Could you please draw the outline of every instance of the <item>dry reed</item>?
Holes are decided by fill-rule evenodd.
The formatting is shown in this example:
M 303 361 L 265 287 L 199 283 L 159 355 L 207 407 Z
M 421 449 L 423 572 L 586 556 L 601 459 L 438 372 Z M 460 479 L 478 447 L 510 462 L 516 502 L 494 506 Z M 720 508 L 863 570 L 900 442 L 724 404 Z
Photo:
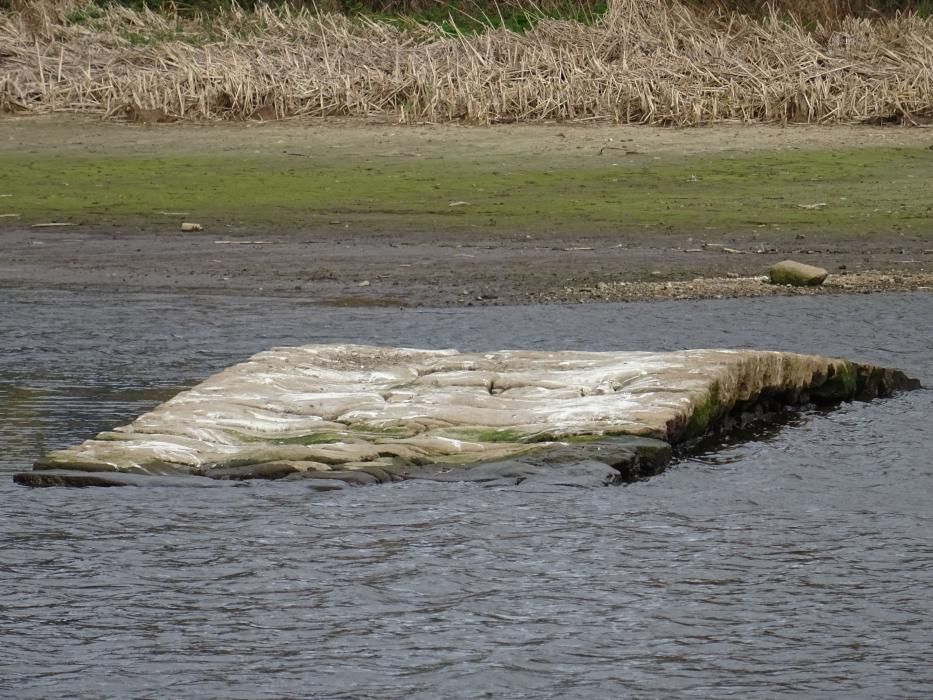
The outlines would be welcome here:
M 109 117 L 159 115 L 166 118 L 207 120 L 305 116 L 353 116 L 391 118 L 402 122 L 600 120 L 684 126 L 723 121 L 825 123 L 880 121 L 924 122 L 933 118 L 933 21 L 910 15 L 841 21 L 834 29 L 811 28 L 775 15 L 760 20 L 741 15 L 709 15 L 666 0 L 616 0 L 594 25 L 544 19 L 525 35 L 497 28 L 475 36 L 445 35 L 438 27 L 414 25 L 403 28 L 336 15 L 261 6 L 249 11 L 236 8 L 210 19 L 194 20 L 112 6 L 105 10 L 69 1 L 43 0 L 0 14 L 0 111 L 93 113 Z

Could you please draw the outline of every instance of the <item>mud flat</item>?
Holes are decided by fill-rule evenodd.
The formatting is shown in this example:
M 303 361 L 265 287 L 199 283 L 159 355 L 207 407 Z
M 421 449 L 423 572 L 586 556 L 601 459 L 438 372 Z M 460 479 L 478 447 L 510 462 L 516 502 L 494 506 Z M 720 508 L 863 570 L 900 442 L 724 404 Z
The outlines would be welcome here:
M 693 350 L 669 353 L 507 351 L 475 353 L 338 344 L 275 348 L 258 354 L 177 395 L 129 425 L 105 433 L 74 447 L 50 453 L 14 480 L 27 486 L 177 484 L 182 475 L 201 483 L 250 479 L 297 479 L 318 490 L 414 478 L 512 484 L 590 485 L 629 482 L 663 471 L 674 449 L 714 430 L 791 406 L 867 399 L 920 385 L 899 371 L 837 359 L 780 352 L 741 350 Z
M 689 130 L 607 125 L 403 126 L 347 120 L 294 120 L 270 123 L 142 125 L 57 117 L 4 117 L 0 131 L 0 287 L 83 291 L 272 296 L 338 306 L 454 306 L 894 291 L 933 288 L 933 244 L 927 184 L 933 176 L 930 130 L 906 128 L 724 125 Z M 770 265 L 786 258 L 826 268 L 831 273 L 823 287 L 801 290 L 761 282 Z M 182 222 L 202 224 L 203 232 L 182 233 Z

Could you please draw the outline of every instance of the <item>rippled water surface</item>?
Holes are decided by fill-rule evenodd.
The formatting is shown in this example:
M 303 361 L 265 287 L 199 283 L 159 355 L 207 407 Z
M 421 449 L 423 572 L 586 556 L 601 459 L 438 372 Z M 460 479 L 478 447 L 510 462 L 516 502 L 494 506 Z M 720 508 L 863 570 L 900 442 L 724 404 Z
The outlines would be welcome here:
M 840 355 L 899 367 L 933 386 L 933 298 L 930 294 L 439 311 L 337 310 L 274 300 L 41 293 L 3 290 L 0 313 L 0 697 L 21 698 L 556 698 L 773 697 L 922 698 L 933 693 L 931 606 L 933 602 L 933 392 L 926 390 L 791 418 L 786 425 L 703 451 L 649 481 L 619 488 L 524 491 L 419 481 L 319 494 L 294 483 L 219 484 L 210 488 L 24 489 L 8 478 L 46 450 L 70 444 L 130 419 L 209 374 L 272 345 L 343 341 L 431 347 L 662 350 L 690 347 L 756 347 Z

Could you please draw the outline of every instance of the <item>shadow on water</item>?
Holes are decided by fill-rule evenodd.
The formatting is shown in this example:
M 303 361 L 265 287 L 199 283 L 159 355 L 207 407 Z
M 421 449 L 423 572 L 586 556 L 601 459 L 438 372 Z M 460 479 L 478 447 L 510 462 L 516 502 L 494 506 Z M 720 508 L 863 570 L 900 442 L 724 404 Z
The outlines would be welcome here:
M 697 462 L 707 464 L 719 464 L 738 459 L 733 452 L 733 448 L 750 443 L 766 443 L 777 438 L 787 427 L 800 427 L 805 425 L 811 415 L 827 414 L 834 410 L 830 407 L 818 408 L 812 406 L 804 409 L 789 408 L 783 411 L 769 413 L 754 420 L 726 429 L 718 429 L 707 434 L 698 439 L 677 447 L 675 451 L 675 460 L 682 462 Z

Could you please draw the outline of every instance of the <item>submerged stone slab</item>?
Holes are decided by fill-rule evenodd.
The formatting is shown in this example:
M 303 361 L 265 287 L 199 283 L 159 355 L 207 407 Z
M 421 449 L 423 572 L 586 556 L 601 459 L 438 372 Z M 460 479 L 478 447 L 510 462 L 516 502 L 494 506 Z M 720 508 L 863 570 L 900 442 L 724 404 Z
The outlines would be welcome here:
M 34 471 L 55 470 L 55 477 L 17 475 L 17 481 L 33 486 L 60 483 L 93 484 L 87 473 L 113 472 L 170 476 L 194 475 L 226 480 L 253 478 L 311 480 L 316 487 L 328 488 L 329 477 L 350 484 L 378 483 L 407 478 L 467 477 L 471 465 L 485 465 L 473 475 L 499 474 L 491 479 L 528 479 L 570 464 L 597 463 L 579 478 L 601 480 L 607 464 L 613 481 L 629 481 L 659 472 L 670 458 L 670 447 L 704 434 L 728 416 L 764 406 L 867 398 L 918 385 L 899 372 L 837 359 L 788 353 L 744 350 L 694 350 L 670 353 L 501 351 L 485 353 L 391 348 L 343 344 L 277 348 L 258 354 L 181 393 L 131 423 L 70 448 L 49 453 L 35 465 Z
M 111 471 L 107 472 L 99 471 L 63 470 L 49 469 L 18 473 L 14 475 L 14 481 L 22 485 L 36 487 L 66 486 L 73 487 L 101 487 L 152 486 L 189 488 L 193 486 L 202 487 L 220 487 L 222 483 L 212 479 L 183 476 L 178 477 Z

